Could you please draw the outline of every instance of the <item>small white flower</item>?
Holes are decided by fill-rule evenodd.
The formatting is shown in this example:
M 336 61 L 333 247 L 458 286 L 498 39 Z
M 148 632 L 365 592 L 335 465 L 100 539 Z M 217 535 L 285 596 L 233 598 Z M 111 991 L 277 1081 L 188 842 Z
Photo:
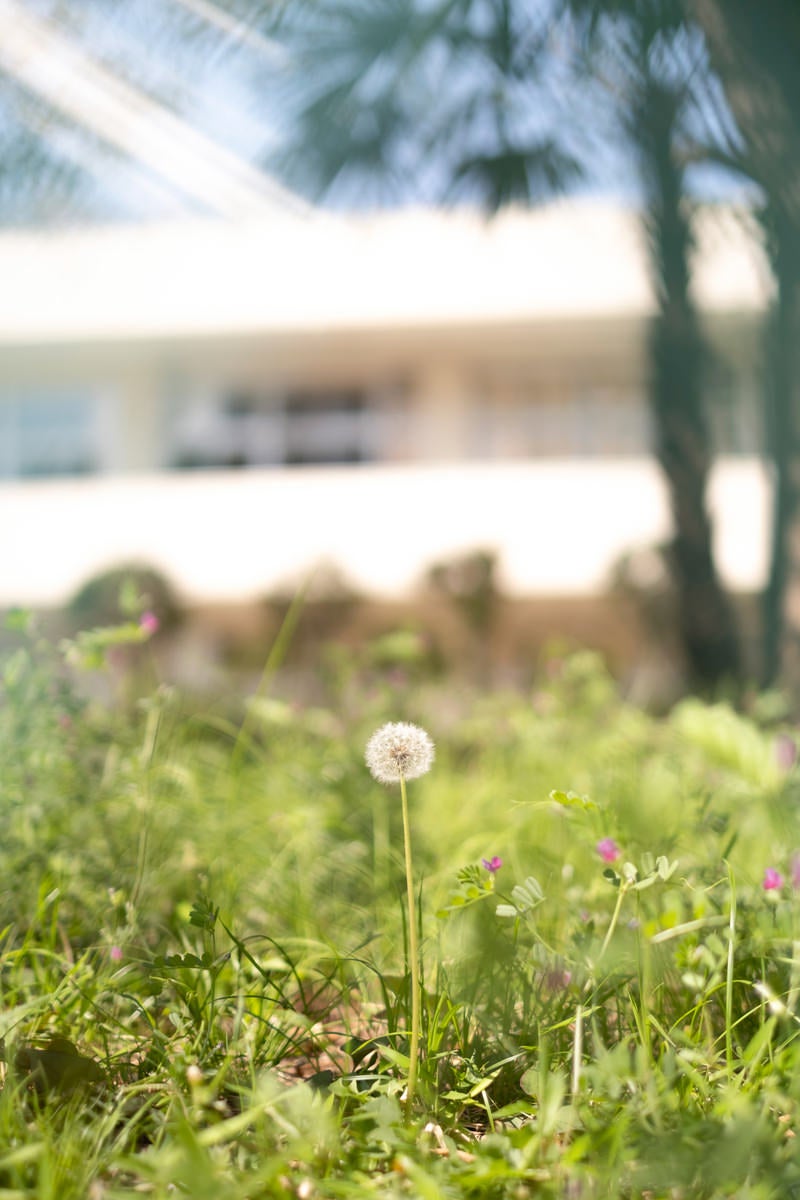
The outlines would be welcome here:
M 433 762 L 435 750 L 433 742 L 425 730 L 410 723 L 388 723 L 377 730 L 368 741 L 365 753 L 366 764 L 374 778 L 381 783 L 389 784 L 399 782 L 401 778 L 408 780 L 421 776 L 428 772 Z

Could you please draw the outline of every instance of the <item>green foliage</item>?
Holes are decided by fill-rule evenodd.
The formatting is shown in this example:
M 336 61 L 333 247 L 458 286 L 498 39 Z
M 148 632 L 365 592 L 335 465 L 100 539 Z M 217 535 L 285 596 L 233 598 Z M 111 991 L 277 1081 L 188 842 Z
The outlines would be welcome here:
M 167 687 L 113 710 L 85 698 L 78 686 L 84 658 L 42 641 L 33 623 L 17 612 L 6 624 L 11 644 L 0 667 L 0 796 L 5 822 L 0 854 L 0 1022 L 4 1076 L 0 1099 L 0 1195 L 36 1198 L 128 1195 L 236 1197 L 403 1195 L 504 1197 L 789 1195 L 800 1183 L 794 1132 L 799 1114 L 800 945 L 793 856 L 800 843 L 796 772 L 779 770 L 769 736 L 754 719 L 689 701 L 661 720 L 624 705 L 601 664 L 588 654 L 555 663 L 533 695 L 451 696 L 440 681 L 393 693 L 387 684 L 357 698 L 358 678 L 346 672 L 342 704 L 325 711 L 285 703 L 267 671 L 258 699 L 233 710 L 199 713 Z M 363 744 L 377 724 L 400 717 L 421 722 L 437 739 L 436 764 L 408 790 L 421 898 L 422 1034 L 417 1101 L 405 1119 L 411 1004 L 399 802 L 390 790 L 376 789 L 363 764 Z M 764 890 L 765 868 L 781 872 L 782 885 Z M 604 863 L 597 845 L 619 847 L 618 861 Z
M 270 33 L 282 44 L 288 85 L 283 94 L 287 119 L 282 149 L 272 156 L 272 166 L 297 187 L 314 193 L 357 194 L 362 201 L 369 191 L 418 198 L 434 191 L 447 202 L 466 197 L 492 212 L 510 203 L 529 203 L 561 192 L 584 176 L 574 148 L 559 140 L 554 106 L 564 103 L 556 87 L 546 88 L 555 71 L 547 50 L 554 14 L 526 4 L 488 5 L 478 11 L 470 3 L 436 0 L 428 3 L 344 0 L 279 5 L 280 18 L 271 23 Z M 530 121 L 531 108 L 538 109 L 538 120 Z M 537 104 L 547 91 L 549 106 Z
M 163 628 L 176 624 L 180 616 L 180 607 L 173 586 L 163 574 L 153 567 L 132 563 L 107 570 L 97 574 L 80 586 L 67 605 L 67 614 L 80 630 L 101 625 L 110 625 L 121 620 L 136 618 L 146 609 L 156 613 Z
M 744 716 L 737 713 L 727 705 L 706 705 L 694 699 L 687 699 L 677 706 L 672 715 L 673 724 L 681 737 L 701 750 L 709 761 L 729 770 L 743 781 L 757 786 L 780 785 L 781 773 L 772 738 Z
M 538 882 L 533 876 L 529 876 L 523 883 L 515 886 L 511 893 L 511 904 L 502 904 L 497 906 L 496 912 L 497 916 L 523 916 L 532 912 L 538 905 L 544 901 L 544 895 Z
M 491 875 L 487 876 L 485 871 L 477 865 L 471 865 L 460 869 L 457 873 L 457 886 L 449 895 L 446 904 L 437 911 L 437 917 L 445 917 L 449 914 L 486 899 L 494 894 L 494 882 Z

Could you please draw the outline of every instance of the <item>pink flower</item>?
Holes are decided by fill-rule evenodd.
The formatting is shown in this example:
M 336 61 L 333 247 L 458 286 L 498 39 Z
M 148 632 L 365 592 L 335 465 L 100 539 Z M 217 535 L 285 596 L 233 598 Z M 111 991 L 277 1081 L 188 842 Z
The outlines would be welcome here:
M 503 863 L 501 858 L 495 855 L 490 859 L 482 858 L 482 867 L 493 875 L 502 867 Z
M 613 863 L 621 857 L 621 851 L 618 845 L 612 837 L 607 837 L 600 840 L 596 845 L 596 851 L 604 862 L 609 863 Z
M 791 862 L 791 884 L 793 889 L 800 890 L 800 852 L 796 852 L 793 856 Z
M 559 992 L 569 987 L 572 979 L 572 974 L 569 970 L 556 968 L 554 967 L 543 974 L 542 981 L 544 987 L 551 992 Z
M 160 622 L 156 614 L 149 610 L 142 613 L 139 622 L 140 629 L 148 635 L 152 635 L 156 633 L 160 626 Z
M 110 948 L 110 957 L 112 961 L 117 962 L 121 961 L 123 957 L 123 952 L 120 946 L 115 945 Z
M 783 885 L 784 881 L 783 877 L 775 867 L 768 867 L 765 871 L 762 886 L 765 891 L 779 890 Z
M 795 764 L 797 760 L 797 746 L 793 737 L 785 733 L 781 733 L 777 735 L 774 744 L 774 754 L 777 765 L 784 771 L 789 771 Z

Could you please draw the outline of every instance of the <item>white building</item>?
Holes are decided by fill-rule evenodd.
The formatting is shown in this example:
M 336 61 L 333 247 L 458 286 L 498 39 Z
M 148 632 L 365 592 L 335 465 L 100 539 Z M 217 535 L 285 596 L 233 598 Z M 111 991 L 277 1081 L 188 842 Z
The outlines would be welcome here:
M 534 568 L 507 572 L 517 589 L 592 590 L 622 547 L 665 535 L 668 517 L 658 474 L 648 459 L 645 335 L 654 306 L 635 214 L 601 203 L 571 201 L 532 211 L 510 211 L 488 223 L 475 214 L 407 211 L 364 217 L 282 211 L 237 222 L 190 220 L 158 225 L 0 235 L 0 472 L 0 560 L 5 564 L 0 603 L 58 600 L 91 572 L 134 555 L 163 566 L 192 596 L 255 594 L 318 557 L 333 557 L 365 587 L 405 587 L 428 555 L 494 541 L 509 562 L 526 547 Z M 751 455 L 758 444 L 755 404 L 760 329 L 768 277 L 753 237 L 733 213 L 708 211 L 702 221 L 695 290 L 715 350 L 718 445 L 732 455 Z M 728 578 L 742 586 L 756 586 L 763 571 L 766 485 L 754 461 L 741 462 L 735 488 L 743 511 L 731 527 Z M 397 525 L 382 569 L 363 527 L 407 503 L 416 478 L 430 481 L 421 515 L 426 537 Z M 628 523 L 601 512 L 597 491 L 618 459 L 626 459 L 630 490 L 611 505 Z M 537 497 L 550 497 L 549 534 L 538 555 L 525 528 Z M 512 521 L 502 480 L 519 479 Z M 203 522 L 187 539 L 187 505 Z M 340 525 L 361 517 L 361 526 L 343 539 Z M 262 530 L 261 555 L 254 563 L 254 539 Z M 484 487 L 478 509 L 467 501 Z M 306 516 L 301 497 L 314 495 Z M 570 557 L 572 583 L 561 568 Z

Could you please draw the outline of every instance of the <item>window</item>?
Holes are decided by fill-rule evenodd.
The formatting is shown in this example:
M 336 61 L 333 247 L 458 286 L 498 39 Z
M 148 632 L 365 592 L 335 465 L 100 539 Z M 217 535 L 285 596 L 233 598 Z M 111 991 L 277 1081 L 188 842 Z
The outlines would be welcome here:
M 364 392 L 356 388 L 341 389 L 305 389 L 274 396 L 243 390 L 232 391 L 223 399 L 187 401 L 174 429 L 172 463 L 180 468 L 203 467 L 235 468 L 252 466 L 350 463 L 372 458 L 371 417 Z
M 86 474 L 97 470 L 97 457 L 94 402 L 90 396 L 71 393 L 37 393 L 0 397 L 0 476 L 7 478 L 27 478 Z
M 282 463 L 284 456 L 283 408 L 280 401 L 251 393 L 236 391 L 221 400 L 218 396 L 187 396 L 181 401 L 173 426 L 171 437 L 172 448 L 170 458 L 172 465 L 181 469 L 234 468 Z
M 494 395 L 490 392 L 478 407 L 473 442 L 478 457 L 520 459 L 525 458 L 625 456 L 647 454 L 651 447 L 650 420 L 645 396 L 627 387 L 580 386 L 576 387 L 532 380 L 506 384 Z
M 363 393 L 356 389 L 295 392 L 287 397 L 285 414 L 286 424 L 286 462 L 292 464 L 353 463 L 365 459 L 364 423 L 363 419 L 365 406 Z

